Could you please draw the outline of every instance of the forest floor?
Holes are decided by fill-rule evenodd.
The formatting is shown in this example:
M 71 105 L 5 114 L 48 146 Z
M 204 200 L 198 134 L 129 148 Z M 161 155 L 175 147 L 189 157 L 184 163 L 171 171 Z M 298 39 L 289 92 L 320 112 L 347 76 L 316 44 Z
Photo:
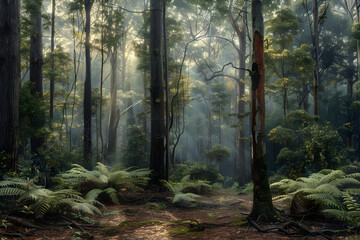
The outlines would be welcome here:
M 28 219 L 12 217 L 8 216 L 6 224 L 7 228 L 1 227 L 0 232 L 0 239 L 94 239 L 125 239 L 129 240 L 142 239 L 205 239 L 209 240 L 216 239 L 252 239 L 257 240 L 278 239 L 360 239 L 360 236 L 341 234 L 333 235 L 329 238 L 322 236 L 307 236 L 303 234 L 288 236 L 284 234 L 272 232 L 268 233 L 262 233 L 258 231 L 246 221 L 246 216 L 242 213 L 249 213 L 252 206 L 252 193 L 240 195 L 230 190 L 220 190 L 213 194 L 200 197 L 198 206 L 192 208 L 186 207 L 173 207 L 161 202 L 168 196 L 164 194 L 147 192 L 139 194 L 122 194 L 124 204 L 109 206 L 108 211 L 113 213 L 106 216 L 98 217 L 90 217 L 97 220 L 95 224 L 85 223 L 82 219 L 75 220 L 62 217 L 34 223 Z M 323 221 L 311 222 L 301 219 L 290 219 L 311 230 L 334 228 L 331 224 Z M 272 227 L 261 225 L 261 229 Z M 283 226 L 283 223 L 278 225 Z

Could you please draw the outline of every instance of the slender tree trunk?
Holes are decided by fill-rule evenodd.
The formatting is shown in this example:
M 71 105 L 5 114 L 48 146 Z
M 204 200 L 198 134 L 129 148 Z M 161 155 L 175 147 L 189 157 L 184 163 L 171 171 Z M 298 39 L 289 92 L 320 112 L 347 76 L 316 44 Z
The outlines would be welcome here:
M 313 55 L 315 63 L 314 78 L 313 87 L 314 85 L 314 111 L 315 121 L 318 122 L 319 112 L 319 107 L 318 102 L 319 96 L 318 98 L 319 86 L 319 55 L 319 37 L 318 33 L 319 29 L 318 24 L 319 23 L 318 18 L 318 0 L 313 0 L 313 28 L 314 26 L 313 35 Z
M 84 153 L 83 151 L 84 157 L 84 166 L 89 169 L 92 169 L 91 162 L 91 118 L 92 114 L 91 99 L 91 68 L 90 41 L 91 9 L 93 4 L 93 0 L 85 0 L 84 4 L 86 15 L 85 31 L 86 33 L 85 54 L 86 60 L 86 73 L 84 87 L 84 147 L 83 145 Z
M 164 105 L 163 72 L 162 42 L 162 11 L 163 2 L 158 0 L 150 0 L 151 9 L 150 38 L 151 74 L 151 141 L 150 164 L 150 169 L 152 170 L 151 179 L 153 184 L 159 185 L 159 179 L 165 179 L 164 158 L 164 139 L 165 135 L 164 128 Z
M 55 0 L 52 0 L 52 8 L 51 27 L 51 72 L 52 72 L 50 76 L 50 119 L 53 120 L 54 102 L 55 81 L 54 74 L 55 70 L 54 61 L 54 50 L 55 44 L 54 46 L 55 30 L 55 6 L 56 8 Z
M 239 70 L 239 95 L 238 110 L 240 126 L 239 127 L 238 145 L 239 157 L 239 181 L 240 185 L 245 184 L 246 180 L 246 172 L 245 149 L 245 118 L 239 115 L 245 113 L 245 70 Z M 246 69 L 246 43 L 247 45 L 246 37 L 247 25 L 246 27 L 247 21 L 247 1 L 245 1 L 243 10 L 243 14 L 241 28 L 240 46 L 240 50 L 239 67 L 242 69 Z
M 20 30 L 19 26 L 20 20 L 20 0 L 13 0 L 11 1 L 0 1 L 0 77 L 0 125 L 0 154 L 4 153 L 7 158 L 6 167 L 12 171 L 17 171 L 18 159 L 19 137 L 19 94 L 20 72 Z
M 272 202 L 272 198 L 269 185 L 267 173 L 267 168 L 265 152 L 265 100 L 264 91 L 265 75 L 264 52 L 264 27 L 262 11 L 262 0 L 252 0 L 252 21 L 253 37 L 252 74 L 252 87 L 251 91 L 252 101 L 251 122 L 252 138 L 252 157 L 251 170 L 254 187 L 253 194 L 253 205 L 249 218 L 256 220 L 261 216 L 263 221 L 272 221 L 277 217 Z
M 99 127 L 100 133 L 99 131 L 100 137 L 100 162 L 103 163 L 104 163 L 104 142 L 102 128 L 102 123 L 103 107 L 102 109 L 103 101 L 103 83 L 104 63 L 104 30 L 102 26 L 101 33 L 101 64 L 100 83 L 100 95 L 99 118 Z M 104 6 L 104 0 L 102 0 L 102 9 Z M 103 13 L 102 15 L 102 20 L 103 18 Z
M 43 55 L 42 50 L 42 22 L 41 9 L 42 5 L 41 0 L 32 0 L 31 2 L 34 6 L 30 13 L 30 18 L 33 25 L 32 32 L 30 39 L 30 74 L 31 90 L 31 94 L 37 98 L 38 98 L 40 104 L 42 104 L 43 97 L 42 76 Z M 44 137 L 38 131 L 36 135 L 31 137 L 31 151 L 34 155 L 39 153 L 39 148 L 43 145 L 44 141 Z M 44 127 L 45 121 L 44 117 L 44 112 L 42 111 L 33 116 L 32 115 L 31 124 L 35 130 L 39 130 Z
M 110 94 L 110 115 L 108 133 L 108 147 L 107 151 L 108 155 L 112 155 L 115 154 L 116 150 L 117 142 L 117 131 L 118 125 L 120 118 L 120 111 L 117 107 L 117 49 L 115 48 L 114 47 L 113 51 L 109 51 L 111 55 L 110 54 L 111 68 L 111 73 Z

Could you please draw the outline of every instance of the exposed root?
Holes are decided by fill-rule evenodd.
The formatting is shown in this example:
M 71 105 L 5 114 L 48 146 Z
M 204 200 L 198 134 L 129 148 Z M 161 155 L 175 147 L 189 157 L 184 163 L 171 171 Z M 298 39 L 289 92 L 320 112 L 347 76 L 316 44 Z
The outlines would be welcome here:
M 328 229 L 322 230 L 311 230 L 305 227 L 304 226 L 294 222 L 290 222 L 286 223 L 283 227 L 279 226 L 275 226 L 264 229 L 263 229 L 254 221 L 250 219 L 248 219 L 249 224 L 255 228 L 258 231 L 263 233 L 276 232 L 291 236 L 297 235 L 308 236 L 321 236 L 329 240 L 333 240 L 335 239 L 329 236 L 330 235 L 339 234 L 343 233 L 347 233 L 350 231 L 354 230 L 354 228 L 345 229 L 339 230 L 332 230 Z M 298 230 L 297 232 L 290 232 L 289 229 Z

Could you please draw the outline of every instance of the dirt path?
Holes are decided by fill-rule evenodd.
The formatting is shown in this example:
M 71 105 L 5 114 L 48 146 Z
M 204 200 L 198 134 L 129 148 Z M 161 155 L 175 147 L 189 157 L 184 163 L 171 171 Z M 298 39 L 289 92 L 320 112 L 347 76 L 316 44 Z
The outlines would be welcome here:
M 241 213 L 249 213 L 252 205 L 251 198 L 251 194 L 240 195 L 228 190 L 222 190 L 213 195 L 200 197 L 200 206 L 193 208 L 183 208 L 167 207 L 163 204 L 159 203 L 132 204 L 112 206 L 107 209 L 116 213 L 96 219 L 100 222 L 95 225 L 84 224 L 83 222 L 77 221 L 72 224 L 62 224 L 58 221 L 51 222 L 47 222 L 48 227 L 44 226 L 44 229 L 33 231 L 23 230 L 25 236 L 26 231 L 37 236 L 29 236 L 20 239 L 124 239 L 130 240 L 141 239 L 204 239 L 208 240 L 213 239 L 252 239 L 256 240 L 277 239 L 302 239 L 302 237 L 290 237 L 275 233 L 259 233 L 253 227 L 249 227 L 245 220 L 246 216 Z M 312 237 L 306 239 L 325 239 L 322 237 Z M 11 239 L 11 235 L 6 238 L 0 239 Z

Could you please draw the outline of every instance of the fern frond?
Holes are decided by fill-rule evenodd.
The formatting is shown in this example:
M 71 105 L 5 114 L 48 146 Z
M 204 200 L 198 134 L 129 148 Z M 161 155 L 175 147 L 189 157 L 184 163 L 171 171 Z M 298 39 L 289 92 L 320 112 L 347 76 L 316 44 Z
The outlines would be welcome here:
M 358 188 L 346 188 L 348 189 L 344 189 L 344 191 L 350 194 L 356 195 L 360 195 L 360 189 Z
M 335 180 L 336 179 L 338 179 L 344 177 L 346 175 L 343 171 L 339 170 L 334 170 L 332 171 L 328 174 L 326 175 L 321 179 L 319 183 L 320 185 L 322 184 L 326 184 L 331 182 Z
M 326 209 L 321 212 L 324 213 L 329 216 L 333 218 L 341 221 L 350 222 L 352 221 L 352 219 L 346 211 L 337 209 Z
M 333 186 L 334 185 L 339 188 L 340 187 L 360 187 L 360 181 L 357 180 L 353 178 L 349 178 L 346 177 L 342 178 L 336 179 L 330 182 Z
M 117 191 L 113 188 L 110 187 L 110 188 L 105 189 L 104 191 L 109 197 L 114 204 L 119 204 L 119 201 L 117 197 Z
M 346 175 L 346 177 L 351 178 L 360 178 L 360 173 L 354 173 Z
M 66 199 L 61 202 L 63 203 L 67 203 L 72 210 L 82 212 L 88 214 L 94 215 L 96 213 L 100 215 L 102 215 L 101 211 L 96 207 L 88 203 L 79 203 L 68 201 L 67 200 L 69 199 Z
M 179 194 L 175 194 L 174 199 L 173 197 L 172 203 L 176 203 L 185 202 L 183 201 L 188 202 L 197 202 L 196 197 L 200 197 L 199 195 L 191 193 L 177 193 Z
M 335 197 L 340 197 L 342 196 L 342 192 L 335 186 L 330 184 L 323 184 L 321 185 L 316 188 L 315 187 L 315 191 L 322 193 L 326 193 Z
M 108 167 L 102 163 L 98 162 L 97 163 L 97 164 L 95 168 L 101 175 L 108 175 L 109 173 Z
M 36 201 L 41 197 L 47 197 L 53 192 L 47 189 L 41 188 L 36 188 L 25 192 L 24 192 L 18 200 L 20 202 L 24 200 L 29 200 Z
M 343 204 L 340 201 L 329 194 L 325 193 L 314 193 L 312 194 L 306 195 L 305 198 L 316 201 L 318 203 L 319 203 L 323 204 L 325 208 L 329 208 L 340 209 L 344 210 Z
M 281 195 L 274 197 L 271 199 L 275 202 L 281 202 L 292 199 L 293 198 L 289 195 Z
M 98 189 L 93 189 L 91 190 L 86 194 L 85 199 L 89 201 L 90 202 L 92 202 L 96 200 L 103 191 L 104 190 Z
M 3 188 L 0 188 L 0 196 L 19 196 L 23 194 L 24 192 L 25 194 L 25 190 L 20 189 L 18 188 L 7 187 Z

